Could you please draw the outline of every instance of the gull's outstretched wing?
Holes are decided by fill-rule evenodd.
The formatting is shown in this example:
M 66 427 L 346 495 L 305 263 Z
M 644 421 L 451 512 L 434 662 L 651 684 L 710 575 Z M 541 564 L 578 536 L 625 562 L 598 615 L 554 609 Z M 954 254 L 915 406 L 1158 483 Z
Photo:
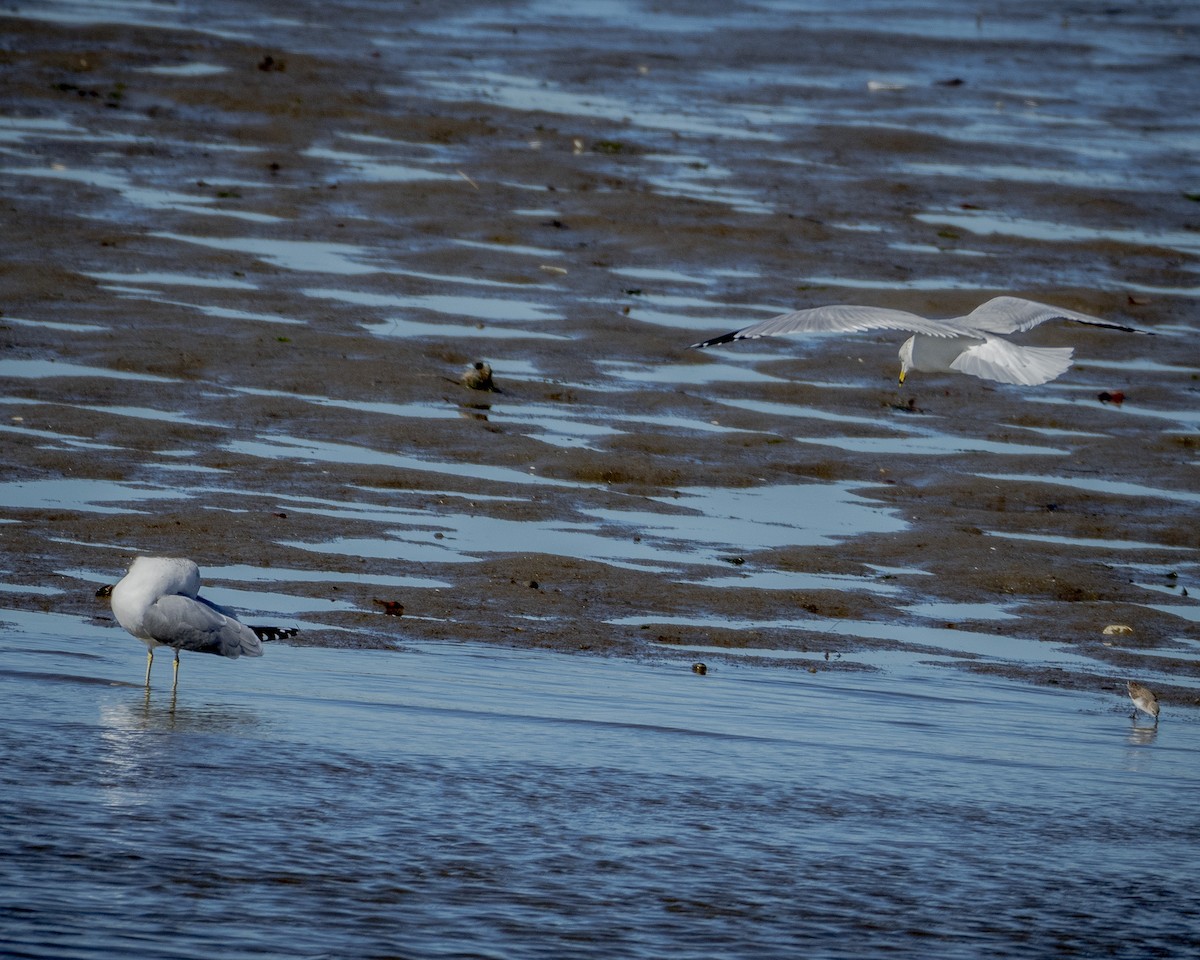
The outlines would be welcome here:
M 1058 377 L 1070 367 L 1073 348 L 1040 348 L 1023 346 L 998 338 L 988 337 L 983 342 L 964 351 L 950 364 L 950 369 L 979 378 L 1010 384 L 1036 385 L 1048 382 Z
M 261 641 L 250 628 L 205 602 L 178 595 L 171 595 L 159 598 L 147 608 L 143 621 L 144 629 L 158 643 L 179 649 L 220 655 L 233 658 L 241 656 L 257 657 L 262 655 Z
M 903 310 L 855 305 L 827 305 L 783 314 L 744 328 L 692 345 L 697 349 L 741 339 L 811 333 L 846 333 L 882 329 L 899 330 L 939 337 L 957 336 L 969 332 L 959 321 L 932 320 Z
M 1011 296 L 1002 296 L 986 301 L 957 322 L 967 329 L 997 334 L 1010 334 L 1028 330 L 1048 320 L 1063 319 L 1130 332 L 1147 333 L 1125 325 L 1100 319 L 1083 313 Z

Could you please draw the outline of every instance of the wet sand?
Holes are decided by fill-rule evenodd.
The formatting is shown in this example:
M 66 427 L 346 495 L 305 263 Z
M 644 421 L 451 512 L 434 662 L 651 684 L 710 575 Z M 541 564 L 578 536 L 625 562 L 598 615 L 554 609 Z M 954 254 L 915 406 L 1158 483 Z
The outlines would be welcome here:
M 777 664 L 815 670 L 871 669 L 874 651 L 949 648 L 962 669 L 1123 695 L 1123 675 L 1148 676 L 1166 709 L 1200 702 L 1195 599 L 1198 552 L 1196 283 L 1200 217 L 1189 153 L 1198 129 L 1167 94 L 1187 78 L 1196 16 L 1131 13 L 942 23 L 891 10 L 891 20 L 733 9 L 708 21 L 677 12 L 608 22 L 464 3 L 372 13 L 288 4 L 249 22 L 234 4 L 193 5 L 152 27 L 4 17 L 3 186 L 2 418 L 6 600 L 17 608 L 109 617 L 94 588 L 119 577 L 132 554 L 187 555 L 243 595 L 253 619 L 300 623 L 305 645 L 371 647 L 454 639 L 636 656 L 693 658 L 692 646 L 812 652 Z M 793 307 L 856 301 L 952 316 L 999 292 L 1028 296 L 1149 330 L 1151 337 L 1061 324 L 1035 330 L 1028 343 L 1075 346 L 1077 364 L 1055 384 L 1019 389 L 957 376 L 917 375 L 896 386 L 898 335 L 744 344 L 699 353 L 687 344 Z M 489 361 L 502 394 L 469 390 L 453 381 L 474 361 Z M 988 654 L 953 647 L 950 631 L 996 637 Z M 1044 659 L 1005 653 L 1010 640 L 1045 643 Z M 1062 666 L 1060 648 L 1090 659 Z

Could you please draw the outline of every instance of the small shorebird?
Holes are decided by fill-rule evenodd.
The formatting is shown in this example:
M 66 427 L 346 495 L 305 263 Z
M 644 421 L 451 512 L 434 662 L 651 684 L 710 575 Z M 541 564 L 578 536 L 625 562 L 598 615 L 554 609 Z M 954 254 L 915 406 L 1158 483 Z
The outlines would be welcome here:
M 485 361 L 476 361 L 466 367 L 459 379 L 455 380 L 445 377 L 447 381 L 460 384 L 470 389 L 488 392 L 503 393 L 501 389 L 494 383 L 492 366 Z
M 126 576 L 111 588 L 109 595 L 114 617 L 128 632 L 145 643 L 148 647 L 146 682 L 148 688 L 155 649 L 163 645 L 175 650 L 173 690 L 177 686 L 180 650 L 186 650 L 235 658 L 242 656 L 257 657 L 262 655 L 261 641 L 287 638 L 296 634 L 298 630 L 244 625 L 232 612 L 198 595 L 200 584 L 199 568 L 192 560 L 178 558 L 137 557 L 130 566 Z
M 1136 719 L 1138 709 L 1153 717 L 1157 725 L 1160 709 L 1158 700 L 1154 692 L 1144 685 L 1130 680 L 1127 684 L 1128 695 L 1135 706 L 1130 718 Z
M 902 310 L 854 305 L 831 305 L 793 311 L 691 346 L 702 348 L 744 339 L 812 333 L 846 333 L 882 329 L 910 331 L 914 334 L 900 348 L 901 369 L 898 380 L 902 385 L 909 371 L 932 372 L 958 372 L 996 382 L 1035 386 L 1055 379 L 1070 367 L 1073 348 L 1024 347 L 1003 339 L 1003 335 L 1024 332 L 1050 320 L 1061 319 L 1130 332 L 1147 332 L 1077 312 L 1015 297 L 1003 296 L 990 299 L 964 316 L 947 319 L 932 319 Z

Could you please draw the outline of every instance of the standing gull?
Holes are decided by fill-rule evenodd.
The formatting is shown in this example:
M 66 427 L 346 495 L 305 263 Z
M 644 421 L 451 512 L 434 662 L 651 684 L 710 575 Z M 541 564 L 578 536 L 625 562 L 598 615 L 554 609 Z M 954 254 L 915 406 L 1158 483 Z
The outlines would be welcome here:
M 930 319 L 903 310 L 853 305 L 831 305 L 793 311 L 691 346 L 702 348 L 744 339 L 812 333 L 845 333 L 881 329 L 910 331 L 914 334 L 899 349 L 901 364 L 899 381 L 902 385 L 909 371 L 932 372 L 954 371 L 1002 383 L 1035 385 L 1054 380 L 1070 367 L 1073 348 L 1020 347 L 1002 336 L 1027 331 L 1049 320 L 1062 319 L 1131 332 L 1147 332 L 1077 312 L 1010 296 L 1000 296 L 983 303 L 965 316 L 947 319 Z
M 1139 710 L 1153 717 L 1157 725 L 1160 709 L 1157 697 L 1154 692 L 1144 685 L 1134 681 L 1127 681 L 1127 692 L 1134 705 L 1134 709 L 1131 717 L 1135 719 Z
M 242 656 L 257 657 L 262 655 L 261 641 L 286 638 L 296 634 L 297 630 L 245 625 L 230 611 L 198 595 L 200 584 L 200 570 L 192 560 L 178 558 L 136 557 L 122 580 L 111 588 L 111 606 L 116 619 L 130 634 L 146 643 L 148 649 L 146 683 L 149 687 L 155 648 L 165 646 L 175 650 L 173 689 L 177 686 L 180 650 L 186 650 L 235 658 Z

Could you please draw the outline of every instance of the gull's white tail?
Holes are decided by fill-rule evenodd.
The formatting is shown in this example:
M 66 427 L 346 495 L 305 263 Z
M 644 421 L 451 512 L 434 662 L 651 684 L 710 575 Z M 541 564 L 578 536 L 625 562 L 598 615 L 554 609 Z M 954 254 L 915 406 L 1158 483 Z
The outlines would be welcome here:
M 1055 379 L 1071 367 L 1073 348 L 1033 347 L 1022 346 L 999 338 L 989 337 L 982 343 L 966 350 L 950 364 L 950 369 L 980 378 L 1004 383 L 1024 385 L 1039 385 Z

